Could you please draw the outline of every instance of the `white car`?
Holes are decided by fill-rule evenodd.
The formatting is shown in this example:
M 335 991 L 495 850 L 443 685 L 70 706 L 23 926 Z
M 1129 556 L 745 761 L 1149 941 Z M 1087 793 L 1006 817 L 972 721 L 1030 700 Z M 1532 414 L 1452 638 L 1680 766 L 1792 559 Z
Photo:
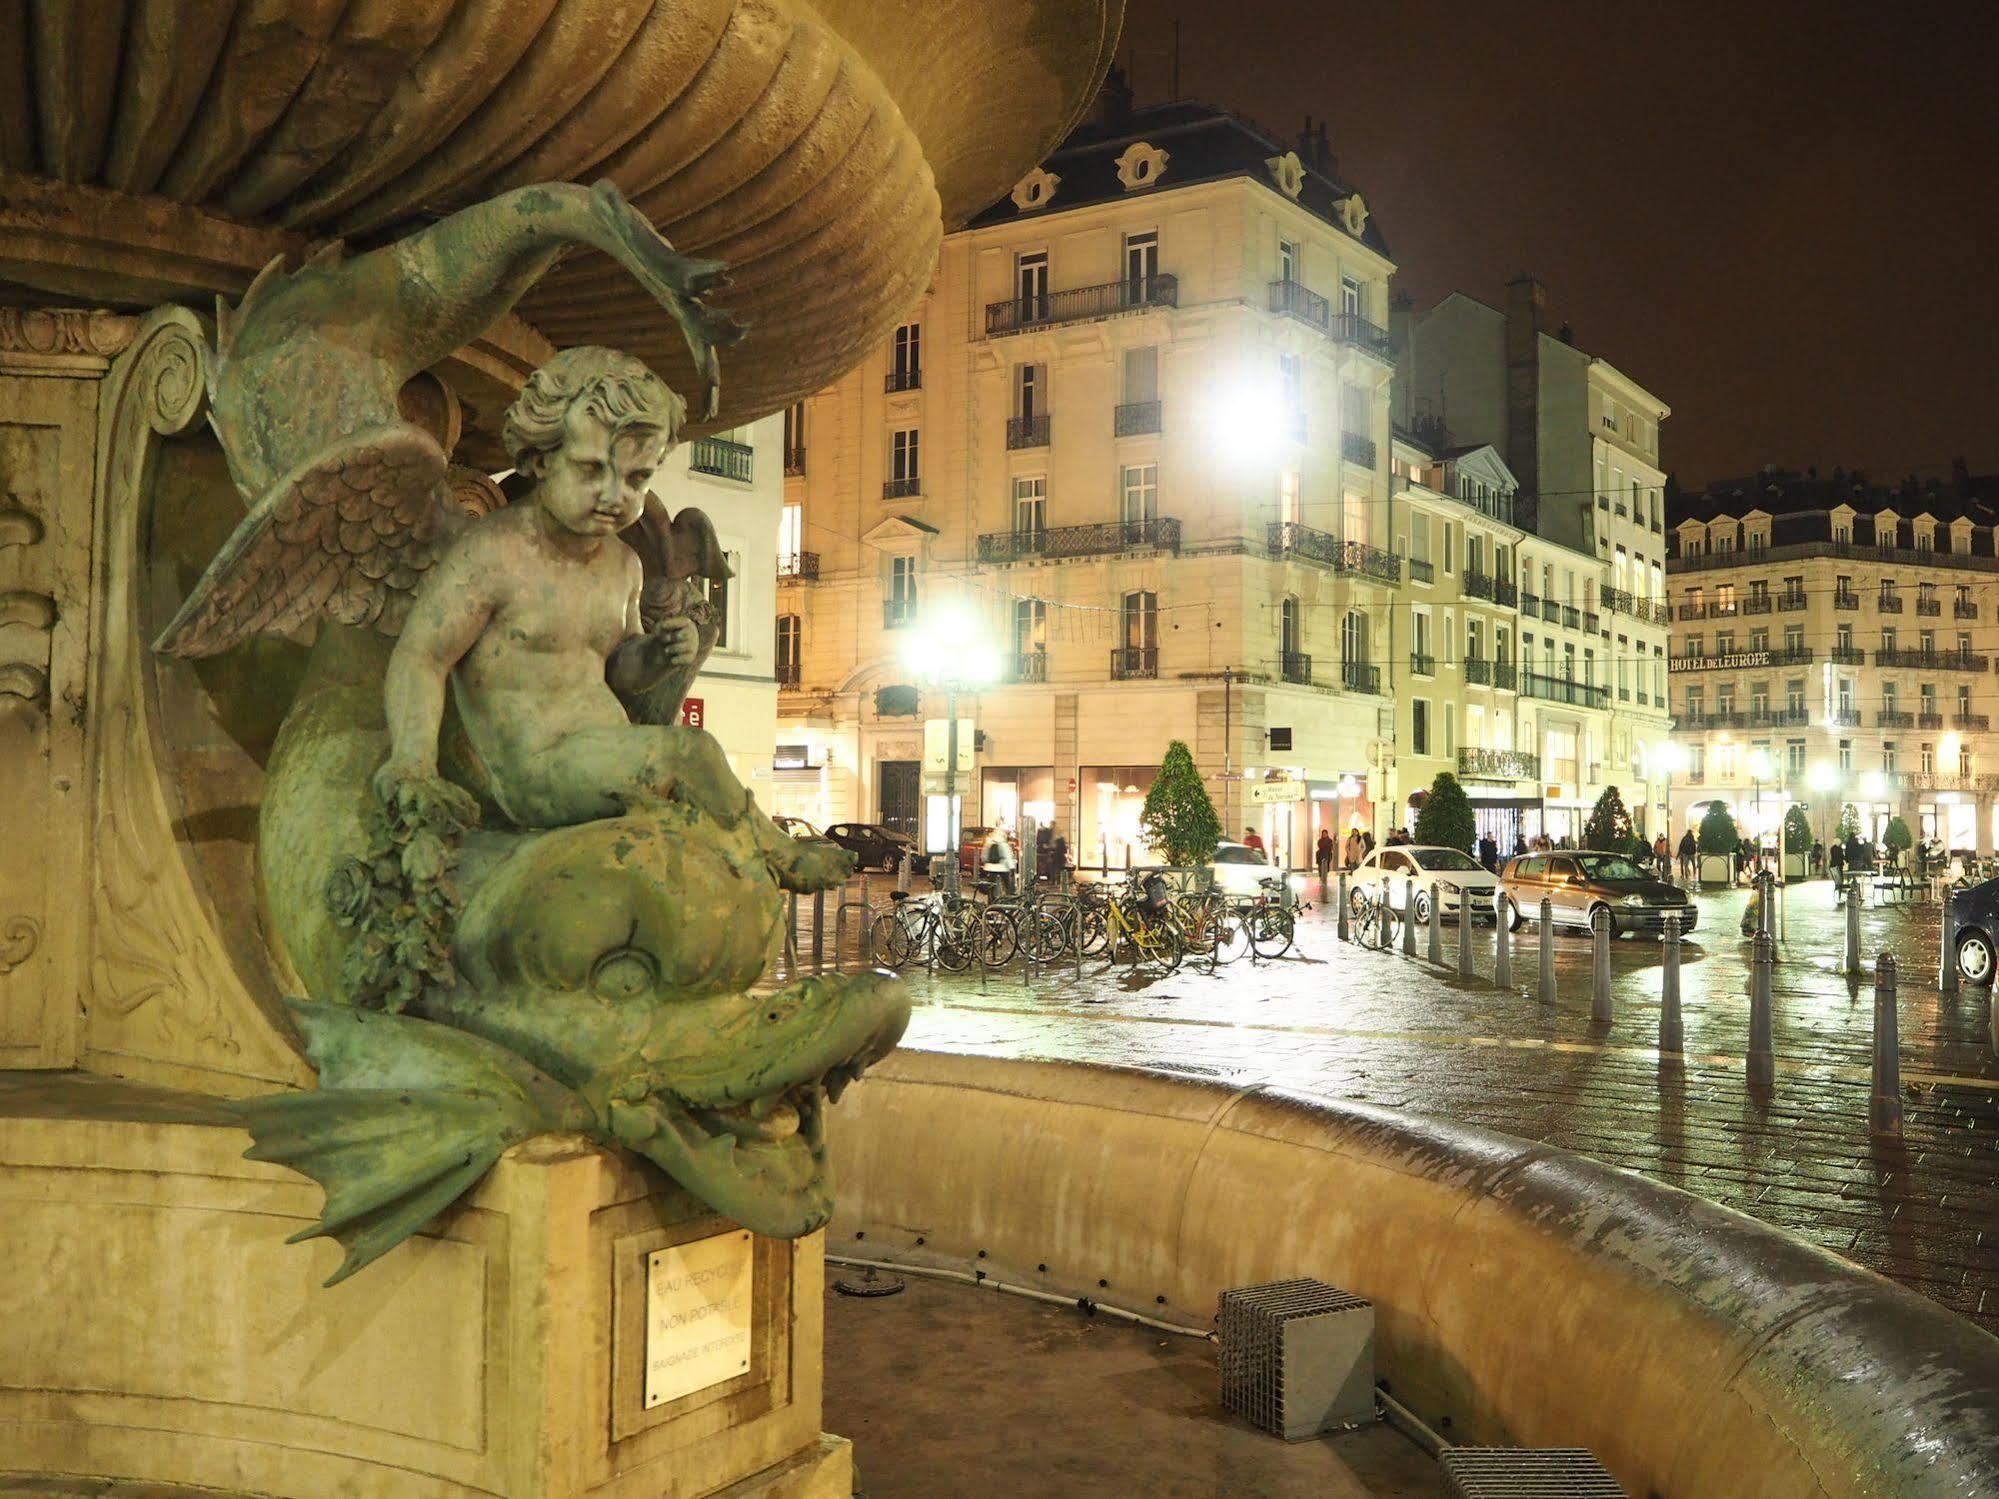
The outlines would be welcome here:
M 1429 922 L 1432 902 L 1439 898 L 1438 883 L 1452 887 L 1441 890 L 1442 910 L 1447 919 L 1456 917 L 1461 903 L 1460 890 L 1470 896 L 1474 918 L 1491 918 L 1497 879 L 1462 850 L 1438 846 L 1405 844 L 1376 847 L 1349 875 L 1349 903 L 1357 906 L 1363 890 L 1386 891 L 1389 908 L 1400 913 L 1403 908 L 1406 889 L 1414 889 L 1415 918 L 1421 924 Z
M 1215 889 L 1229 895 L 1254 896 L 1263 892 L 1265 880 L 1283 880 L 1283 872 L 1272 865 L 1264 852 L 1238 843 L 1223 842 L 1217 846 L 1209 871 Z

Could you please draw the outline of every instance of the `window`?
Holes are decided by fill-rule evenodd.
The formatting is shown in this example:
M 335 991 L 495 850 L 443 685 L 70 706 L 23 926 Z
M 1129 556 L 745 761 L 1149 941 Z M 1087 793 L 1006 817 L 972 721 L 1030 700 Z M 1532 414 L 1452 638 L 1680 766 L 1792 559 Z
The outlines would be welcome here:
M 1282 409 L 1287 414 L 1302 414 L 1304 410 L 1304 381 L 1301 357 L 1289 353 L 1279 355 L 1279 367 Z
M 1920 773 L 1927 776 L 1934 773 L 1935 767 L 1935 755 L 1933 743 L 1925 742 L 1920 745 L 1919 754 Z
M 1689 684 L 1685 690 L 1686 712 L 1690 718 L 1697 720 L 1705 715 L 1705 692 L 1702 686 Z
M 919 388 L 921 383 L 921 325 L 913 322 L 897 327 L 893 338 L 891 364 L 892 390 L 911 390 Z
M 1278 280 L 1285 282 L 1298 282 L 1302 281 L 1300 247 L 1297 242 L 1280 238 L 1278 242 Z
M 796 572 L 802 548 L 802 504 L 786 503 L 781 509 L 777 543 L 780 574 Z
M 1843 715 L 1851 715 L 1854 711 L 1853 688 L 1852 679 L 1843 677 L 1837 680 L 1836 703 L 1838 712 Z
M 1838 768 L 1843 775 L 1850 775 L 1853 769 L 1853 749 L 1851 740 L 1842 739 L 1838 741 L 1837 754 Z
M 1343 661 L 1352 664 L 1365 664 L 1369 661 L 1367 618 L 1360 611 L 1347 611 L 1342 622 L 1342 643 Z
M 775 627 L 775 675 L 781 684 L 797 684 L 800 676 L 802 625 L 801 617 L 795 613 L 776 616 Z
M 1341 279 L 1341 311 L 1349 318 L 1366 318 L 1365 292 L 1363 283 L 1355 278 L 1343 275 Z
M 1281 602 L 1279 618 L 1280 652 L 1286 659 L 1295 656 L 1301 652 L 1301 611 L 1299 598 L 1288 594 Z
M 1131 650 L 1149 650 L 1157 648 L 1157 595 L 1150 591 L 1137 591 L 1123 595 L 1122 601 L 1123 635 L 1125 647 Z
M 1158 401 L 1158 348 L 1149 345 L 1124 350 L 1122 364 L 1122 402 L 1128 405 Z
M 1893 627 L 1884 627 L 1881 631 L 1881 649 L 1885 652 L 1894 652 L 1897 648 L 1897 630 Z
M 1895 742 L 1884 742 L 1882 748 L 1882 768 L 1885 773 L 1891 775 L 1895 774 L 1897 770 L 1897 748 Z
M 1751 713 L 1760 718 L 1768 717 L 1769 709 L 1769 684 L 1765 682 L 1756 682 L 1751 684 Z
M 732 631 L 731 580 L 741 572 L 740 554 L 729 551 L 725 556 L 729 577 L 707 579 L 707 597 L 717 623 L 715 649 L 725 650 L 730 647 Z
M 1121 476 L 1121 520 L 1130 526 L 1158 519 L 1157 464 L 1123 465 Z
M 1279 476 L 1279 497 L 1278 518 L 1281 524 L 1298 524 L 1302 518 L 1300 476 L 1296 470 L 1283 470 Z
M 1125 277 L 1129 297 L 1136 302 L 1149 298 L 1152 283 L 1159 271 L 1158 235 L 1155 230 L 1124 236 Z
M 890 558 L 889 599 L 897 612 L 906 616 L 914 613 L 917 600 L 917 559 L 913 556 L 895 556 Z
M 1806 707 L 1805 698 L 1805 682 L 1801 679 L 1789 679 L 1786 684 L 1786 711 L 1793 713 L 1803 713 Z
M 1442 531 L 1441 565 L 1443 571 L 1448 574 L 1454 571 L 1454 564 L 1456 532 L 1454 522 L 1444 521 Z
M 1767 629 L 1754 629 L 1750 631 L 1749 642 L 1749 650 L 1753 653 L 1767 653 L 1769 649 L 1769 635 Z
M 1039 364 L 1016 365 L 1014 403 L 1014 415 L 1025 422 L 1030 422 L 1046 409 L 1046 366 Z
M 1016 256 L 1017 296 L 1021 304 L 1021 313 L 1024 318 L 1038 318 L 1045 315 L 1049 283 L 1048 257 L 1046 252 L 1031 252 Z
M 1791 653 L 1800 652 L 1804 649 L 1804 631 L 1802 625 L 1786 625 L 1784 633 L 1784 650 Z
M 1046 602 L 1040 599 L 1022 598 L 1014 602 L 1014 652 L 1022 656 L 1045 653 L 1047 640 L 1046 625 Z
M 1014 516 L 1014 532 L 1021 536 L 1040 537 L 1046 530 L 1045 517 L 1046 477 L 1041 475 L 1016 477 L 1013 482 Z
M 1731 630 L 1718 630 L 1716 636 L 1716 654 L 1722 656 L 1727 656 L 1735 653 L 1736 646 L 1735 633 Z
M 1425 699 L 1412 699 L 1412 753 L 1420 756 L 1429 754 L 1431 704 Z
M 891 434 L 891 478 L 899 483 L 912 485 L 920 482 L 920 430 L 912 428 L 895 430 Z
M 792 404 L 785 409 L 783 421 L 783 442 L 787 473 L 803 472 L 804 464 L 805 434 L 805 403 L 801 401 Z

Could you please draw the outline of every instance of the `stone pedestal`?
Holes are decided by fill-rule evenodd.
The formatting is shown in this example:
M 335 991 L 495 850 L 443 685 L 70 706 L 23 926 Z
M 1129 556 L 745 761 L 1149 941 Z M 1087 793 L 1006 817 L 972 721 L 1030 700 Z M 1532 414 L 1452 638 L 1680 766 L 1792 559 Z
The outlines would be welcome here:
M 248 1137 L 210 1099 L 79 1074 L 0 1074 L 0 1489 L 16 1474 L 170 1482 L 254 1495 L 638 1499 L 847 1499 L 853 1487 L 849 1444 L 820 1432 L 822 1242 L 755 1240 L 749 1370 L 649 1410 L 645 1404 L 647 1254 L 733 1229 L 651 1170 L 578 1139 L 550 1136 L 515 1149 L 439 1227 L 335 1288 L 319 1287 L 341 1257 L 331 1242 L 283 1243 L 317 1215 L 319 1188 L 283 1168 L 240 1159 Z

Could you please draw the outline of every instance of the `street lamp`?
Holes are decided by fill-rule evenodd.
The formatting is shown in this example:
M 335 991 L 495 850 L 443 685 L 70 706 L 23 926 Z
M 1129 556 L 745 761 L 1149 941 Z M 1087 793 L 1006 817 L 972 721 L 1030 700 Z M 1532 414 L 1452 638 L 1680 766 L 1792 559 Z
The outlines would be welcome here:
M 1763 837 L 1765 830 L 1765 821 L 1761 806 L 1763 781 L 1771 778 L 1774 772 L 1772 757 L 1766 749 L 1753 748 L 1748 757 L 1748 765 L 1754 789 L 1754 818 L 1757 858 L 1760 867 L 1763 850 Z
M 1664 773 L 1666 815 L 1665 820 L 1665 829 L 1670 849 L 1671 809 L 1671 789 L 1674 775 L 1685 768 L 1690 761 L 1686 748 L 1677 741 L 1669 739 L 1658 742 L 1652 749 L 1651 762 Z
M 951 868 L 956 869 L 959 832 L 956 778 L 959 749 L 957 695 L 961 687 L 973 687 L 996 680 L 1001 675 L 998 651 L 985 637 L 981 623 L 962 604 L 947 601 L 928 612 L 904 641 L 903 663 L 924 683 L 945 690 L 947 715 L 944 808 L 945 852 L 951 855 Z

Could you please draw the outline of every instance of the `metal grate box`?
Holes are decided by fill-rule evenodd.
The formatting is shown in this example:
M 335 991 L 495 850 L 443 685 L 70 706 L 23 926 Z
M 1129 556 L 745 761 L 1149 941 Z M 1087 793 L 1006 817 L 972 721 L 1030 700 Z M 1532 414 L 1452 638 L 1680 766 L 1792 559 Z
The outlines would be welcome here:
M 1625 1492 L 1590 1451 L 1578 1448 L 1537 1449 L 1490 1447 L 1455 1447 L 1444 1450 L 1440 1458 L 1452 1499 L 1627 1499 Z
M 1371 1303 L 1317 1280 L 1299 1279 L 1223 1291 L 1218 1308 L 1219 1358 L 1223 1407 L 1263 1430 L 1294 1441 L 1370 1423 L 1375 1418 L 1373 1342 L 1375 1313 Z

